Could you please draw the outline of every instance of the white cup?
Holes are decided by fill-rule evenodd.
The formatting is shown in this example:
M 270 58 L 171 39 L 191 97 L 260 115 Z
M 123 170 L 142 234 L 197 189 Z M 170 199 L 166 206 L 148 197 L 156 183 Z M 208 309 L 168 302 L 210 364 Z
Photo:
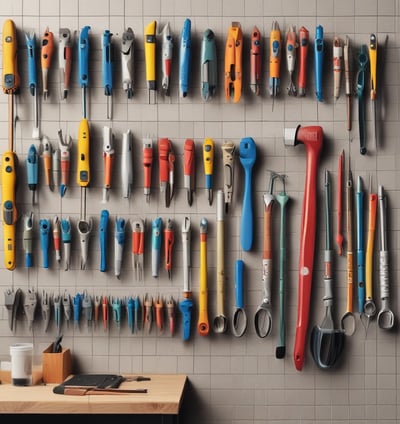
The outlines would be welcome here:
M 33 343 L 18 343 L 10 346 L 11 364 L 11 376 L 12 384 L 16 386 L 28 386 L 32 385 L 33 352 Z

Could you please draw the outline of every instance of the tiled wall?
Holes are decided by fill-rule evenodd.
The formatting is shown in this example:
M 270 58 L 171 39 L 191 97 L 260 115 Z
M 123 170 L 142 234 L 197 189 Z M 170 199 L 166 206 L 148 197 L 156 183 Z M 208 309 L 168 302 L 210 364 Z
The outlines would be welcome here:
M 2 290 L 35 288 L 39 295 L 68 292 L 72 297 L 86 289 L 90 295 L 118 297 L 133 296 L 173 296 L 176 302 L 182 301 L 183 280 L 181 226 L 184 216 L 191 217 L 191 280 L 195 305 L 190 340 L 182 341 L 181 317 L 177 309 L 177 328 L 173 337 L 153 326 L 152 331 L 131 334 L 124 312 L 120 331 L 110 317 L 108 332 L 104 332 L 101 323 L 88 329 L 83 319 L 78 329 L 63 323 L 63 345 L 72 349 L 76 370 L 91 372 L 152 373 L 186 373 L 191 381 L 184 405 L 183 422 L 200 423 L 325 423 L 394 423 L 399 421 L 398 326 L 399 185 L 398 181 L 399 55 L 399 2 L 395 0 L 289 0 L 281 1 L 240 0 L 188 1 L 68 0 L 16 0 L 0 3 L 0 20 L 14 19 L 18 31 L 21 90 L 17 98 L 16 151 L 19 158 L 17 268 L 9 272 L 0 261 L 0 283 Z M 365 183 L 365 198 L 381 184 L 387 193 L 390 303 L 397 319 L 393 331 L 380 329 L 374 317 L 366 334 L 358 315 L 356 286 L 354 290 L 355 334 L 345 337 L 345 347 L 336 368 L 321 371 L 313 361 L 307 342 L 304 369 L 297 372 L 292 359 L 296 324 L 300 225 L 306 163 L 304 146 L 286 147 L 283 141 L 284 127 L 321 125 L 325 134 L 317 182 L 318 218 L 309 330 L 323 320 L 325 224 L 324 219 L 324 170 L 331 173 L 333 244 L 334 321 L 337 329 L 346 310 L 346 229 L 344 216 L 342 222 L 345 234 L 344 256 L 336 254 L 338 161 L 341 151 L 345 152 L 345 182 L 350 162 L 354 183 L 360 175 Z M 37 202 L 33 207 L 26 183 L 25 159 L 29 146 L 40 141 L 32 139 L 32 101 L 27 84 L 27 64 L 24 32 L 35 31 L 38 43 L 47 25 L 54 32 L 57 48 L 59 27 L 67 27 L 76 32 L 71 93 L 66 102 L 58 99 L 57 50 L 50 73 L 50 97 L 46 102 L 39 96 L 41 133 L 56 147 L 58 128 L 73 138 L 70 186 L 64 198 L 44 185 L 44 175 L 41 171 Z M 388 39 L 384 67 L 379 72 L 378 98 L 379 140 L 376 148 L 372 140 L 372 122 L 369 101 L 369 72 L 366 81 L 367 156 L 359 154 L 358 110 L 356 97 L 352 97 L 352 131 L 346 131 L 346 101 L 343 77 L 339 100 L 333 99 L 332 37 L 349 37 L 354 56 L 362 44 L 368 44 L 370 34 L 376 32 L 381 53 L 386 35 Z M 242 137 L 253 137 L 258 150 L 253 175 L 255 230 L 253 248 L 247 253 L 240 248 L 240 229 L 244 180 L 244 171 L 236 154 L 233 203 L 225 217 L 225 311 L 229 324 L 226 334 L 216 334 L 211 326 L 217 311 L 217 259 L 216 190 L 223 187 L 221 147 L 224 141 L 233 141 L 238 148 Z M 286 302 L 286 355 L 282 360 L 275 357 L 279 331 L 279 206 L 273 208 L 272 332 L 267 338 L 258 338 L 254 329 L 254 315 L 262 299 L 263 195 L 269 188 L 270 171 L 286 174 L 287 207 Z M 89 90 L 90 151 L 92 178 L 87 194 L 87 214 L 95 221 L 89 242 L 89 257 L 86 269 L 81 271 L 77 224 L 82 193 L 75 182 L 78 125 L 81 118 L 81 93 L 77 78 L 77 37 L 82 26 L 90 25 L 91 60 Z M 283 53 L 281 72 L 281 93 L 273 105 L 267 89 L 268 74 L 269 34 L 274 18 L 284 34 L 289 25 L 304 26 L 311 32 L 306 98 L 287 96 L 288 73 Z M 144 72 L 143 30 L 154 19 L 160 29 L 170 21 L 174 42 L 171 99 L 165 98 L 159 90 L 156 104 L 149 105 Z M 142 168 L 142 138 L 147 135 L 153 138 L 169 137 L 175 149 L 176 189 L 171 206 L 167 209 L 159 192 L 156 147 L 150 204 L 144 202 Z M 38 226 L 39 218 L 50 218 L 70 216 L 73 226 L 72 261 L 68 272 L 57 264 L 52 253 L 49 270 L 42 268 Z M 135 282 L 131 259 L 129 224 L 120 280 L 114 276 L 114 220 L 119 215 L 128 220 L 146 218 L 144 266 L 145 282 Z M 244 33 L 242 98 L 238 104 L 226 103 L 223 90 L 224 47 L 230 22 L 239 21 Z M 46 332 L 39 309 L 31 332 L 23 315 L 18 316 L 15 332 L 10 332 L 6 307 L 0 309 L 0 358 L 8 359 L 9 345 L 18 341 L 33 341 L 37 363 L 44 349 L 58 334 L 53 319 Z M 176 228 L 171 281 L 162 267 L 158 279 L 151 277 L 151 221 L 158 216 L 172 219 Z M 212 101 L 205 103 L 200 96 L 200 50 L 202 33 L 208 26 L 216 33 L 219 71 L 218 93 Z M 199 288 L 200 218 L 208 218 L 208 280 L 210 333 L 205 338 L 197 334 Z M 111 29 L 116 50 L 112 122 L 106 120 L 106 105 L 101 76 L 101 37 L 104 29 Z M 179 36 L 185 18 L 192 20 L 193 54 L 190 90 L 187 98 L 179 98 L 178 81 Z M 122 90 L 119 48 L 121 33 L 130 25 L 135 33 L 135 94 L 129 101 Z M 234 265 L 237 258 L 244 261 L 245 310 L 248 318 L 247 332 L 240 338 L 234 337 L 230 327 L 235 306 Z M 260 97 L 255 97 L 249 89 L 249 62 L 250 34 L 255 24 L 261 30 L 263 46 L 263 85 Z M 130 128 L 134 141 L 134 183 L 130 199 L 122 199 L 120 174 L 122 134 Z M 102 203 L 103 164 L 102 126 L 111 126 L 114 134 L 115 157 L 110 202 Z M 323 102 L 317 103 L 314 93 L 313 42 L 316 25 L 323 25 L 325 37 Z M 183 145 L 185 138 L 193 138 L 196 146 L 196 190 L 192 207 L 188 205 L 183 184 Z M 201 145 L 206 136 L 215 141 L 214 203 L 210 206 L 205 195 Z M 34 212 L 34 268 L 25 268 L 23 257 L 23 213 Z M 99 220 L 103 208 L 110 212 L 108 272 L 100 272 Z M 379 284 L 379 217 L 378 213 L 373 260 L 373 296 L 379 311 L 381 307 Z M 1 152 L 7 148 L 7 95 L 0 95 Z

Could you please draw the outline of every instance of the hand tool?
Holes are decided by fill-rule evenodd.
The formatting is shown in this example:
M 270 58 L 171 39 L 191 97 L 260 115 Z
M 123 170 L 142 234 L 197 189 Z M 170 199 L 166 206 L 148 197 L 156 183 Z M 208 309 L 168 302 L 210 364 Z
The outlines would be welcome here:
M 290 96 L 297 96 L 297 89 L 294 80 L 293 75 L 295 71 L 296 59 L 298 45 L 297 40 L 296 30 L 294 26 L 289 26 L 286 36 L 286 56 L 287 68 L 289 75 L 289 84 L 287 88 L 287 91 Z
M 79 70 L 78 79 L 79 84 L 81 88 L 82 94 L 82 114 L 83 118 L 87 118 L 87 94 L 86 92 L 88 87 L 89 77 L 88 67 L 89 53 L 89 32 L 91 28 L 90 26 L 84 26 L 80 32 L 79 38 L 78 61 Z
M 122 33 L 121 46 L 121 56 L 122 78 L 122 82 L 123 88 L 126 94 L 128 99 L 130 99 L 133 97 L 134 89 L 134 65 L 135 51 L 134 47 L 135 35 L 131 27 L 129 27 Z
M 156 103 L 156 95 L 157 91 L 156 76 L 156 32 L 157 22 L 152 20 L 145 28 L 144 33 L 144 43 L 146 79 L 148 92 L 148 99 L 149 105 L 151 102 L 151 93 L 153 93 L 153 103 Z
M 244 262 L 243 260 L 236 260 L 235 265 L 235 308 L 232 319 L 232 332 L 234 336 L 239 337 L 243 336 L 247 328 L 247 318 L 246 313 L 244 307 L 244 295 L 243 284 Z
M 139 313 L 141 308 L 139 296 L 135 296 L 134 299 L 134 332 L 137 333 L 139 332 L 140 326 L 141 323 L 139 319 L 140 315 Z
M 207 268 L 207 241 L 208 223 L 207 219 L 203 217 L 200 222 L 200 254 L 199 277 L 199 314 L 198 318 L 197 331 L 199 335 L 204 336 L 209 335 L 208 304 L 208 297 Z
M 370 79 L 370 93 L 371 109 L 371 113 L 373 128 L 372 133 L 373 131 L 374 143 L 376 149 L 378 143 L 377 138 L 377 125 L 376 121 L 377 117 L 376 110 L 376 105 L 377 83 L 377 69 L 378 49 L 378 45 L 377 38 L 375 34 L 370 34 L 369 43 L 369 57 Z
M 224 192 L 223 190 L 225 205 L 225 209 L 228 213 L 228 208 L 232 203 L 233 192 L 234 182 L 234 159 L 236 147 L 233 142 L 224 142 L 222 146 L 222 154 L 224 173 L 223 171 L 224 185 Z
M 128 298 L 124 300 L 125 306 L 126 304 L 127 317 L 128 321 L 128 325 L 132 335 L 134 332 L 134 301 L 132 297 L 128 297 Z
M 393 328 L 395 319 L 393 311 L 390 309 L 389 300 L 390 296 L 389 277 L 389 255 L 387 241 L 387 217 L 386 213 L 387 209 L 387 197 L 382 185 L 378 185 L 379 208 L 380 224 L 380 241 L 379 264 L 380 293 L 381 303 L 381 307 L 378 314 L 377 319 L 379 327 L 383 329 L 389 329 Z
M 226 333 L 228 325 L 228 320 L 224 312 L 224 302 L 225 280 L 225 270 L 224 233 L 224 194 L 222 190 L 217 190 L 217 209 L 216 213 L 217 229 L 217 314 L 213 321 L 213 328 L 215 333 Z
M 354 274 L 353 269 L 353 218 L 353 184 L 352 173 L 350 169 L 350 159 L 349 164 L 348 177 L 346 187 L 346 210 L 347 232 L 347 304 L 346 311 L 342 317 L 341 322 L 341 326 L 342 330 L 345 334 L 350 336 L 354 334 L 355 328 L 355 318 L 353 312 L 353 278 Z
M 158 141 L 159 168 L 160 193 L 164 196 L 165 206 L 169 207 L 174 194 L 174 167 L 175 155 L 173 151 L 171 141 L 167 138 L 160 138 Z
M 24 221 L 23 242 L 23 246 L 25 253 L 25 266 L 30 269 L 33 265 L 33 213 L 31 212 L 28 214 L 24 214 Z
M 306 94 L 307 78 L 307 61 L 309 42 L 309 32 L 303 25 L 299 31 L 299 61 L 298 82 L 298 86 L 299 96 L 303 98 Z
M 106 272 L 108 268 L 107 265 L 108 240 L 108 234 L 109 214 L 109 210 L 102 210 L 100 216 L 99 230 L 100 248 L 100 272 Z
M 61 100 L 66 100 L 70 89 L 71 76 L 72 68 L 72 53 L 73 41 L 71 35 L 71 31 L 67 28 L 59 28 L 59 44 L 58 48 L 59 62 L 60 93 Z
M 175 242 L 174 233 L 174 228 L 172 219 L 168 218 L 167 222 L 164 228 L 164 250 L 165 268 L 167 272 L 169 280 L 173 279 L 172 278 L 172 266 L 173 250 L 174 240 Z
M 172 296 L 171 295 L 167 301 L 166 300 L 166 305 L 168 321 L 169 330 L 170 336 L 174 336 L 175 332 L 175 311 L 176 307 L 175 302 Z
M 162 232 L 162 218 L 157 216 L 152 222 L 152 277 L 157 278 L 159 274 L 160 259 Z
M 38 112 L 38 95 L 37 90 L 38 86 L 37 82 L 36 59 L 36 41 L 35 32 L 25 33 L 26 44 L 28 56 L 28 67 L 29 89 L 30 93 L 33 97 L 33 111 L 34 117 L 32 135 L 32 139 L 39 139 L 40 137 L 39 121 Z
M 111 127 L 103 126 L 103 160 L 104 172 L 103 195 L 103 202 L 109 202 L 109 193 L 111 188 L 112 174 L 114 162 L 114 157 L 115 153 L 114 146 L 114 141 L 112 129 Z
M 82 303 L 82 295 L 78 291 L 73 298 L 73 312 L 74 328 L 76 331 L 79 327 L 79 324 L 81 315 Z
M 68 328 L 71 318 L 71 299 L 69 294 L 66 289 L 62 297 L 62 302 L 64 314 L 64 319 L 66 322 Z
M 364 306 L 364 311 L 363 315 L 365 318 L 363 322 L 366 331 L 366 333 L 369 327 L 370 321 L 376 314 L 376 306 L 373 297 L 373 258 L 376 220 L 377 202 L 378 198 L 377 194 L 372 192 L 372 183 L 370 177 L 370 186 L 369 203 L 368 207 L 369 211 L 368 224 L 368 230 L 365 263 L 365 276 L 366 296 Z
M 294 352 L 294 361 L 296 369 L 300 371 L 303 367 L 308 324 L 314 260 L 315 241 L 317 216 L 316 193 L 316 186 L 318 170 L 318 162 L 323 143 L 323 129 L 319 126 L 311 126 L 301 127 L 300 125 L 295 129 L 285 129 L 285 145 L 296 145 L 302 142 L 305 146 L 306 152 L 306 167 L 305 184 L 301 220 L 299 267 L 298 308 Z
M 212 186 L 214 160 L 214 141 L 210 138 L 205 138 L 203 144 L 203 161 L 205 177 L 205 188 L 209 204 L 211 207 L 213 200 L 213 190 Z
M 6 308 L 8 313 L 8 317 L 9 327 L 11 331 L 14 331 L 16 324 L 16 318 L 19 307 L 20 307 L 21 299 L 23 295 L 22 291 L 19 287 L 17 290 L 11 289 L 6 289 L 4 293 L 5 300 L 4 304 Z
M 352 116 L 351 109 L 353 92 L 352 83 L 352 65 L 351 67 L 352 62 L 350 44 L 349 38 L 350 37 L 346 36 L 343 49 L 344 64 L 345 76 L 345 88 L 346 96 L 347 114 L 346 127 L 347 131 L 351 131 L 352 125 Z
M 61 228 L 61 238 L 63 245 L 63 249 L 64 255 L 63 253 L 64 261 L 64 268 L 65 270 L 69 270 L 70 266 L 71 244 L 72 239 L 71 238 L 71 226 L 69 217 L 65 218 L 63 218 L 62 217 L 60 226 Z
M 39 159 L 38 153 L 35 145 L 32 144 L 29 149 L 27 154 L 26 161 L 27 181 L 29 190 L 32 192 L 32 205 L 36 204 L 36 195 L 38 183 Z
M 311 350 L 312 356 L 317 366 L 322 369 L 327 369 L 331 368 L 336 364 L 342 353 L 344 344 L 344 332 L 335 328 L 334 320 L 332 316 L 333 300 L 333 290 L 332 285 L 333 277 L 332 273 L 333 257 L 333 253 L 331 239 L 331 232 L 330 213 L 331 209 L 330 204 L 330 182 L 329 173 L 326 169 L 325 174 L 325 212 L 326 230 L 324 260 L 324 283 L 325 293 L 323 298 L 323 302 L 325 307 L 325 315 L 320 326 L 314 326 L 311 333 Z
M 133 268 L 135 272 L 135 277 L 136 281 L 143 281 L 144 263 L 144 233 L 145 223 L 143 219 L 138 219 L 134 221 L 131 221 L 132 235 L 132 260 Z
M 54 321 L 56 325 L 57 330 L 57 334 L 61 335 L 61 326 L 62 322 L 61 313 L 61 298 L 60 294 L 54 294 L 52 300 L 53 307 L 54 313 Z M 53 344 L 53 348 L 52 352 L 55 353 L 59 353 L 63 350 L 60 344 L 62 337 L 63 336 L 58 336 L 56 340 Z
M 162 296 L 158 295 L 154 300 L 154 305 L 156 321 L 156 325 L 158 330 L 160 334 L 162 334 L 164 329 L 164 302 Z
M 70 164 L 70 150 L 72 146 L 72 139 L 70 135 L 64 139 L 62 133 L 62 129 L 58 129 L 58 134 L 60 154 L 61 170 L 61 179 L 59 188 L 61 197 L 65 195 L 67 188 L 69 184 Z
M 253 244 L 254 229 L 253 202 L 253 197 L 252 193 L 253 187 L 253 180 L 252 176 L 253 172 L 253 168 L 256 160 L 256 145 L 252 137 L 246 137 L 241 139 L 239 146 L 239 154 L 240 162 L 244 170 L 245 177 L 244 186 L 244 191 L 243 195 L 240 236 L 241 246 L 244 251 L 250 251 Z
M 272 99 L 272 110 L 273 112 L 275 98 L 279 95 L 280 91 L 280 76 L 281 54 L 281 43 L 282 43 L 280 30 L 279 25 L 277 21 L 273 21 L 270 33 L 270 47 L 269 70 L 269 92 Z
M 41 304 L 41 308 L 42 320 L 44 324 L 44 331 L 47 332 L 50 320 L 51 314 L 51 298 L 48 293 L 44 290 L 42 290 Z
M 107 296 L 102 296 L 101 302 L 102 308 L 102 312 L 103 328 L 104 332 L 106 332 L 108 328 L 109 314 L 109 301 Z
M 3 63 L 2 84 L 3 92 L 8 95 L 8 149 L 3 153 L 1 169 L 2 185 L 2 213 L 4 241 L 4 261 L 6 269 L 10 270 L 14 270 L 16 265 L 16 224 L 18 216 L 16 205 L 16 192 L 18 158 L 14 151 L 14 94 L 18 91 L 20 83 L 20 78 L 18 73 L 17 52 L 17 43 L 15 23 L 9 19 L 3 23 L 2 40 Z
M 63 394 L 66 395 L 80 396 L 89 395 L 111 395 L 141 393 L 146 393 L 149 391 L 145 388 L 131 389 L 107 388 L 107 389 L 98 388 L 76 387 L 65 387 Z
M 364 100 L 365 80 L 365 76 L 367 65 L 369 61 L 367 50 L 367 46 L 363 44 L 361 46 L 357 56 L 358 65 L 359 67 L 357 77 L 357 88 L 358 110 L 359 129 L 360 147 L 360 153 L 364 156 L 367 152 L 366 144 L 365 123 L 365 109 Z
M 61 244 L 60 225 L 60 221 L 57 215 L 53 217 L 52 226 L 52 235 L 53 245 L 56 257 L 56 260 L 59 264 L 61 261 Z
M 360 175 L 357 182 L 356 203 L 357 233 L 357 280 L 358 302 L 358 309 L 360 320 L 364 311 L 365 295 L 365 259 L 364 236 L 364 197 L 363 184 Z
M 116 298 L 112 297 L 111 300 L 111 305 L 113 318 L 113 322 L 116 324 L 118 332 L 119 330 L 120 332 L 121 324 L 122 304 L 122 302 L 121 298 L 117 297 Z
M 51 191 L 54 188 L 52 178 L 52 155 L 53 149 L 50 141 L 48 137 L 44 135 L 41 141 L 41 155 L 43 162 L 43 166 L 45 179 L 45 183 L 49 188 Z
M 250 60 L 250 88 L 253 93 L 258 96 L 260 94 L 261 80 L 262 82 L 261 67 L 262 54 L 261 41 L 261 35 L 259 30 L 257 26 L 254 26 L 251 37 Z
M 42 255 L 42 267 L 47 269 L 48 267 L 49 269 L 49 253 L 50 245 L 51 225 L 51 221 L 48 219 L 40 219 L 39 223 L 40 233 L 40 239 Z
M 285 187 L 285 177 L 283 174 L 282 177 L 283 189 L 275 194 L 275 199 L 278 203 L 280 207 L 280 243 L 279 266 L 279 331 L 278 344 L 276 348 L 276 358 L 281 359 L 285 357 L 286 351 L 286 329 L 285 316 L 286 280 L 285 276 L 286 264 L 286 210 L 289 199 Z
M 338 171 L 337 194 L 337 228 L 336 241 L 338 248 L 338 255 L 342 256 L 343 252 L 343 241 L 344 239 L 342 231 L 342 212 L 343 206 L 342 202 L 343 196 L 343 180 L 344 158 L 344 149 L 339 156 L 338 165 Z
M 93 222 L 91 217 L 89 220 L 79 220 L 77 225 L 79 237 L 81 256 L 80 269 L 85 271 L 88 257 L 89 246 L 89 242 L 90 234 L 92 230 Z
M 58 190 L 59 189 L 61 181 L 61 151 L 59 147 L 57 146 L 56 148 L 52 149 L 51 164 L 52 177 L 52 181 L 53 187 L 58 187 Z
M 48 27 L 46 27 L 45 31 L 42 37 L 41 44 L 41 65 L 42 73 L 43 93 L 43 97 L 46 101 L 49 94 L 48 85 L 48 80 L 49 72 L 54 51 L 54 34 L 50 31 Z
M 254 318 L 254 325 L 257 336 L 261 338 L 265 338 L 270 334 L 272 327 L 271 300 L 272 261 L 272 213 L 275 200 L 273 193 L 274 182 L 276 178 L 283 179 L 281 175 L 275 173 L 271 173 L 268 192 L 265 192 L 263 198 L 264 203 L 263 228 L 263 247 L 262 270 L 263 295 L 261 304 L 257 308 Z
M 93 318 L 93 304 L 91 296 L 88 293 L 86 289 L 83 291 L 82 298 L 82 316 L 86 322 L 88 330 L 90 330 Z
M 127 131 L 123 133 L 122 146 L 121 173 L 122 193 L 122 197 L 129 199 L 131 192 L 131 188 L 133 181 L 133 151 L 132 134 L 130 128 Z
M 151 334 L 150 333 L 152 329 L 153 317 L 153 301 L 151 296 L 149 296 L 146 292 L 146 294 L 143 301 L 143 329 L 146 330 L 147 334 Z
M 342 68 L 343 46 L 342 40 L 339 37 L 335 36 L 333 42 L 333 68 L 334 90 L 334 99 L 337 100 L 340 96 L 340 90 L 341 80 Z
M 151 138 L 145 137 L 143 140 L 143 170 L 144 176 L 143 174 L 144 184 L 144 194 L 146 199 L 146 203 L 150 203 L 151 182 L 151 178 L 153 159 L 153 142 Z
M 180 45 L 179 56 L 179 85 L 180 97 L 185 98 L 189 92 L 189 88 L 191 69 L 192 42 L 191 39 L 191 19 L 185 19 L 181 33 Z
M 195 144 L 193 139 L 186 139 L 184 143 L 184 187 L 187 192 L 187 200 L 190 207 L 193 202 L 193 194 L 195 190 L 195 173 L 196 169 L 195 164 Z
M 28 324 L 28 331 L 32 331 L 33 327 L 33 324 L 37 307 L 38 299 L 37 293 L 33 287 L 31 289 L 30 287 L 24 297 L 24 301 L 23 305 L 24 313 L 26 317 Z
M 242 89 L 242 59 L 243 37 L 241 26 L 239 22 L 232 22 L 228 30 L 228 35 L 226 40 L 225 51 L 224 74 L 225 97 L 228 102 L 231 100 L 235 103 L 240 101 Z
M 126 235 L 125 228 L 126 230 L 126 220 L 122 217 L 116 217 L 115 224 L 114 250 L 114 274 L 119 280 L 120 276 L 122 267 L 123 253 Z
M 99 295 L 94 295 L 94 302 L 93 300 L 94 306 L 94 317 L 93 315 L 94 326 L 95 328 L 99 325 L 98 324 L 100 313 L 100 311 L 101 299 Z
M 217 68 L 218 68 L 217 61 L 216 39 L 215 34 L 209 27 L 203 32 L 201 48 L 201 67 L 200 71 L 201 77 L 201 96 L 203 100 L 208 101 L 212 99 L 216 95 L 218 81 Z
M 182 329 L 183 331 L 182 335 L 184 341 L 189 340 L 191 332 L 191 324 L 193 305 L 191 285 L 191 260 L 190 256 L 191 248 L 191 217 L 185 216 L 182 222 L 182 239 L 183 261 L 183 300 L 179 304 L 179 308 L 182 314 Z
M 323 28 L 320 24 L 316 27 L 315 38 L 314 57 L 315 89 L 316 97 L 318 102 L 323 102 L 322 82 L 323 74 L 324 50 L 324 37 Z
M 172 33 L 170 29 L 170 25 L 168 21 L 162 31 L 162 88 L 165 96 L 170 96 L 170 86 L 172 65 L 173 49 L 173 40 Z
M 106 97 L 107 107 L 107 112 L 106 116 L 108 120 L 112 119 L 112 105 L 113 83 L 114 61 L 114 51 L 112 41 L 112 33 L 108 30 L 103 31 L 102 44 L 102 81 L 104 89 L 104 93 Z

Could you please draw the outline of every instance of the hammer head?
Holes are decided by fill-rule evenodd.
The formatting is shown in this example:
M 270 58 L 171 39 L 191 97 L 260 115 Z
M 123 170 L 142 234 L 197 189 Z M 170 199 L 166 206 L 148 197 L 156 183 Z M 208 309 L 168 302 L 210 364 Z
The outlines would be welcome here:
M 306 147 L 319 152 L 322 146 L 323 140 L 323 131 L 322 127 L 318 126 L 311 126 L 301 127 L 300 125 L 295 128 L 285 128 L 284 133 L 284 141 L 285 145 L 290 146 L 294 146 L 299 143 L 303 143 Z

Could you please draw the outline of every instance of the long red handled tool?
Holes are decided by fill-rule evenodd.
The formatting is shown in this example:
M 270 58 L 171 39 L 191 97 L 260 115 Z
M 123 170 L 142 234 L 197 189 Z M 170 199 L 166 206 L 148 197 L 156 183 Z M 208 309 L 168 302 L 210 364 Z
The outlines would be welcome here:
M 294 129 L 285 129 L 285 145 L 289 145 L 294 146 L 300 143 L 305 144 L 306 154 L 306 169 L 305 184 L 302 208 L 300 240 L 299 269 L 298 304 L 298 308 L 294 352 L 294 362 L 297 370 L 302 370 L 304 362 L 306 340 L 309 317 L 309 309 L 311 293 L 313 271 L 316 229 L 317 208 L 316 201 L 316 187 L 318 168 L 318 162 L 323 143 L 323 129 L 319 126 L 311 126 L 301 127 L 300 125 Z

